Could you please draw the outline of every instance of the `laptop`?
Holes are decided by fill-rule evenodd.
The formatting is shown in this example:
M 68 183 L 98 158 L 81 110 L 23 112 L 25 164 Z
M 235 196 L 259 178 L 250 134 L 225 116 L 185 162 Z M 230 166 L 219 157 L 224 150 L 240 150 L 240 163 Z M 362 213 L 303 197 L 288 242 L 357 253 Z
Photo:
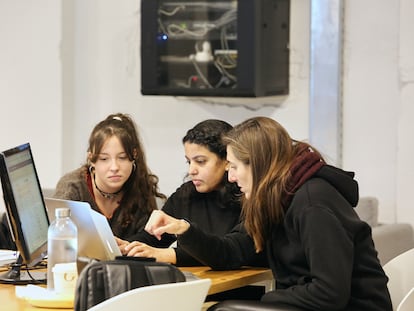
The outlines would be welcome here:
M 50 223 L 55 219 L 55 212 L 56 208 L 69 208 L 71 211 L 71 218 L 76 225 L 78 230 L 78 256 L 91 259 L 104 260 L 112 260 L 118 256 L 122 256 L 106 217 L 92 209 L 89 203 L 85 202 L 66 200 L 51 198 L 45 198 L 45 202 Z

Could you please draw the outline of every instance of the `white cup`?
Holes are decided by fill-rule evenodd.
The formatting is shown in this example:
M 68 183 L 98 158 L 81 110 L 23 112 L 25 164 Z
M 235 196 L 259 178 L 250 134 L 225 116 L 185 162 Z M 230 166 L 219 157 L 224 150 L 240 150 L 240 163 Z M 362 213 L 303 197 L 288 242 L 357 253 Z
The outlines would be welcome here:
M 77 268 L 76 263 L 58 263 L 52 268 L 54 280 L 54 291 L 59 294 L 69 295 L 73 295 L 75 290 L 78 273 L 77 272 Z

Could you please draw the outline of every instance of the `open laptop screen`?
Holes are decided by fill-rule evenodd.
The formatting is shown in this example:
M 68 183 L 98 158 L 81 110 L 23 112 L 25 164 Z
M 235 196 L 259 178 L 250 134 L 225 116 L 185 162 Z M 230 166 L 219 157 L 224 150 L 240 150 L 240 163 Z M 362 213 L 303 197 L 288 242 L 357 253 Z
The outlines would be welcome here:
M 78 229 L 78 253 L 79 257 L 84 257 L 92 259 L 105 260 L 115 259 L 116 256 L 122 256 L 106 217 L 92 209 L 89 203 L 77 201 L 49 198 L 45 198 L 46 205 L 50 222 L 54 221 L 55 215 L 55 209 L 63 207 L 71 209 L 71 217 Z

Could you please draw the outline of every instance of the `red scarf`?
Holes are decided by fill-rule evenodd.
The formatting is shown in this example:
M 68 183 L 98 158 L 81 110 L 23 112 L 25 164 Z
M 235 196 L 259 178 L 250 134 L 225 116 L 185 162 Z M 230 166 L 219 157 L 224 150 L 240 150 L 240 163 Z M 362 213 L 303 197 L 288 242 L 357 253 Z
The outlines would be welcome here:
M 306 144 L 302 143 L 298 143 L 298 151 L 297 155 L 292 164 L 290 170 L 291 175 L 288 181 L 287 186 L 286 192 L 282 200 L 282 204 L 286 210 L 287 209 L 292 199 L 294 194 L 300 186 L 301 186 L 318 171 L 321 167 L 325 165 L 324 160 L 310 147 Z

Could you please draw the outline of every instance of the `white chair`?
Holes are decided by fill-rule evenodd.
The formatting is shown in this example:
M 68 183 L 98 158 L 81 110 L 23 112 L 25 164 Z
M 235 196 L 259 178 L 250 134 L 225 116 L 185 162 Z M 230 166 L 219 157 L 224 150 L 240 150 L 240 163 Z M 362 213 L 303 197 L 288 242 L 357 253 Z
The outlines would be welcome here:
M 389 278 L 388 287 L 390 294 L 393 306 L 393 310 L 399 310 L 399 305 L 412 289 L 414 286 L 414 248 L 399 255 L 388 262 L 383 266 L 384 271 Z
M 137 288 L 123 293 L 106 300 L 92 307 L 87 311 L 109 311 L 118 310 L 127 311 L 131 310 L 150 311 L 164 310 L 191 311 L 197 311 L 201 310 L 211 284 L 211 279 L 199 279 L 199 280 L 148 286 Z
M 406 295 L 398 306 L 397 311 L 413 311 L 414 309 L 414 289 L 413 287 L 407 295 Z

